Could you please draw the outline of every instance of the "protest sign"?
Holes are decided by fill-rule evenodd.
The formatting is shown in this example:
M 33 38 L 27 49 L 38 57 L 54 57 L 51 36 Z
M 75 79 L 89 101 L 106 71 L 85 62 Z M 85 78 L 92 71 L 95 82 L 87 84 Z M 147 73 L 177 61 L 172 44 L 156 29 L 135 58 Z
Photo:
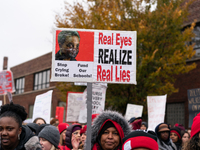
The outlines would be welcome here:
M 2 70 L 4 71 L 0 71 L 0 95 L 4 95 L 8 93 L 7 92 L 13 93 L 14 91 L 15 93 L 15 89 L 14 85 L 12 72 L 10 71 Z
M 32 120 L 33 120 L 39 117 L 39 118 L 43 118 L 46 122 L 46 123 L 50 123 L 51 112 L 51 108 L 52 94 L 53 90 L 51 90 L 43 94 L 39 95 L 37 95 L 35 101 L 33 111 L 33 115 Z
M 54 33 L 54 46 L 52 54 L 52 72 L 51 81 L 77 82 L 98 82 L 130 84 L 136 84 L 136 31 L 125 31 L 97 30 L 75 29 L 57 28 Z
M 62 123 L 63 122 L 64 108 L 65 107 L 56 107 L 56 114 L 55 118 L 59 120 L 59 123 Z
M 128 104 L 127 105 L 125 116 L 125 119 L 128 120 L 129 120 L 133 117 L 142 117 L 143 107 L 142 105 Z
M 92 114 L 99 114 L 103 112 L 105 107 L 105 100 L 106 94 L 107 84 L 93 83 L 92 86 Z M 79 117 L 78 121 L 81 123 L 86 123 L 87 121 L 87 103 L 86 105 L 87 97 L 87 88 L 86 88 L 83 94 L 83 101 L 81 107 L 79 115 Z
M 165 113 L 166 101 L 167 95 L 162 95 L 160 96 L 147 96 L 147 100 L 148 116 L 148 129 L 151 130 L 155 130 L 155 127 L 160 123 L 164 122 Z
M 191 127 L 193 122 L 193 118 L 200 112 L 200 88 L 196 88 L 198 89 L 190 89 L 187 91 L 188 97 L 188 102 L 189 118 L 189 127 Z
M 83 93 L 81 92 L 67 92 L 67 97 L 66 112 L 66 122 L 76 122 L 78 121 L 79 113 L 81 111 L 80 107 L 81 109 L 81 104 L 83 100 Z

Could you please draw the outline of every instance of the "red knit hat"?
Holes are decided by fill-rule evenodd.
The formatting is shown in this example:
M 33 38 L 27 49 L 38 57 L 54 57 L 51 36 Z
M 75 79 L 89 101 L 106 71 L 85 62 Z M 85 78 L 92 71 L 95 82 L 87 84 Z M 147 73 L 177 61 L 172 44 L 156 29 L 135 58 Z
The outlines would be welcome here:
M 133 130 L 141 129 L 140 128 L 142 123 L 142 119 L 138 119 L 140 120 L 137 120 L 131 123 L 132 129 Z
M 200 122 L 200 113 L 198 114 L 197 115 L 193 120 L 193 123 L 191 129 L 191 138 L 196 134 L 199 132 L 200 132 L 200 126 L 199 128 Z
M 137 148 L 146 148 L 150 150 L 158 150 L 158 146 L 157 139 L 156 135 L 155 135 L 148 133 L 147 133 L 143 131 L 134 131 L 132 132 L 123 139 L 123 143 L 122 150 L 131 150 Z
M 87 125 L 85 125 L 80 131 L 80 135 L 81 135 L 86 132 L 87 128 Z
M 58 125 L 58 129 L 60 134 L 65 130 L 66 130 L 69 125 L 70 124 L 65 123 L 61 123 Z

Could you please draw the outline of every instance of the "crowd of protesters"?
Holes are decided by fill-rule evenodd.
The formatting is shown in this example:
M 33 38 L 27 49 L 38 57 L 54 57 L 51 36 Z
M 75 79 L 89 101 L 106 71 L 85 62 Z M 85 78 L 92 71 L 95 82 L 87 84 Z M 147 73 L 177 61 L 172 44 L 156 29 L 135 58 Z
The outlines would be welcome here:
M 176 124 L 172 127 L 166 123 L 160 123 L 156 126 L 154 131 L 148 129 L 147 122 L 142 121 L 142 117 L 133 117 L 128 121 L 119 113 L 115 111 L 105 111 L 102 113 L 93 115 L 91 133 L 91 149 L 94 150 L 200 150 L 200 113 L 193 120 L 191 131 L 185 129 L 181 124 Z M 0 113 L 0 127 L 1 141 L 0 150 L 71 150 L 83 150 L 87 148 L 86 141 L 87 125 L 82 125 L 77 123 L 71 124 L 65 123 L 61 123 L 55 118 L 51 120 L 50 124 L 47 124 L 43 118 L 37 118 L 31 123 L 23 124 L 23 121 L 27 118 L 27 114 L 23 106 L 12 103 L 1 106 Z

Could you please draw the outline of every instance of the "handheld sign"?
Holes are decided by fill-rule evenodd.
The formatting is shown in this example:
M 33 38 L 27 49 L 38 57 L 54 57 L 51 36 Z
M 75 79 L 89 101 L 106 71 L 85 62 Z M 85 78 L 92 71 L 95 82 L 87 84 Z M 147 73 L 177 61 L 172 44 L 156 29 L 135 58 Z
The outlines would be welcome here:
M 80 107 L 81 109 L 81 104 L 83 100 L 83 93 L 81 92 L 67 92 L 67 98 L 66 113 L 66 122 L 76 122 L 78 121 L 79 113 L 81 111 Z
M 155 127 L 160 123 L 164 122 L 165 113 L 166 101 L 167 95 L 162 95 L 160 96 L 147 96 L 147 100 L 148 114 L 148 129 L 151 130 L 155 130 Z
M 87 92 L 87 88 L 84 90 L 83 95 L 83 99 L 80 109 L 79 115 L 78 122 L 82 123 L 86 123 L 87 121 L 87 93 L 90 92 L 92 95 L 92 106 L 91 110 L 92 114 L 99 114 L 103 112 L 105 107 L 105 102 L 106 94 L 107 84 L 93 83 L 92 86 L 92 91 L 88 91 Z
M 37 95 L 35 101 L 33 110 L 33 114 L 32 121 L 37 118 L 39 117 L 44 119 L 47 122 L 45 123 L 50 123 L 51 110 L 52 94 L 53 90 L 51 90 L 43 94 Z
M 55 118 L 59 120 L 59 123 L 63 123 L 64 107 L 58 107 L 57 105 L 56 110 L 56 114 Z
M 111 83 L 132 84 L 136 84 L 136 31 L 127 31 L 95 30 L 75 29 L 57 28 L 54 33 L 54 46 L 52 54 L 52 72 L 51 81 L 76 82 L 100 82 Z
M 13 93 L 14 92 L 15 92 L 14 84 L 13 80 L 13 76 L 11 71 L 7 71 L 3 70 L 4 71 L 0 71 L 0 95 L 4 95 L 8 93 L 7 92 Z
M 133 117 L 142 117 L 143 107 L 142 105 L 128 104 L 127 103 L 127 107 L 125 115 L 126 120 L 129 120 Z
M 188 102 L 189 118 L 189 127 L 191 127 L 193 122 L 193 118 L 200 112 L 200 88 L 196 88 L 198 89 L 189 89 L 187 92 L 188 98 Z

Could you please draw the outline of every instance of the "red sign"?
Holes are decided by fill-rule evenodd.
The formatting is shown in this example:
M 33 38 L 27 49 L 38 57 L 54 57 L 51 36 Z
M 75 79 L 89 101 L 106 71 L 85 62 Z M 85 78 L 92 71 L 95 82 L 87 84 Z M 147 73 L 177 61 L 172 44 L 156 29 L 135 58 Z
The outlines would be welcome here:
M 0 71 L 0 95 L 8 94 L 6 93 L 8 92 L 13 93 L 15 90 L 13 80 L 13 76 L 11 71 L 7 71 L 3 70 L 5 71 Z
M 64 107 L 56 107 L 56 114 L 55 118 L 59 120 L 59 123 L 63 123 Z

